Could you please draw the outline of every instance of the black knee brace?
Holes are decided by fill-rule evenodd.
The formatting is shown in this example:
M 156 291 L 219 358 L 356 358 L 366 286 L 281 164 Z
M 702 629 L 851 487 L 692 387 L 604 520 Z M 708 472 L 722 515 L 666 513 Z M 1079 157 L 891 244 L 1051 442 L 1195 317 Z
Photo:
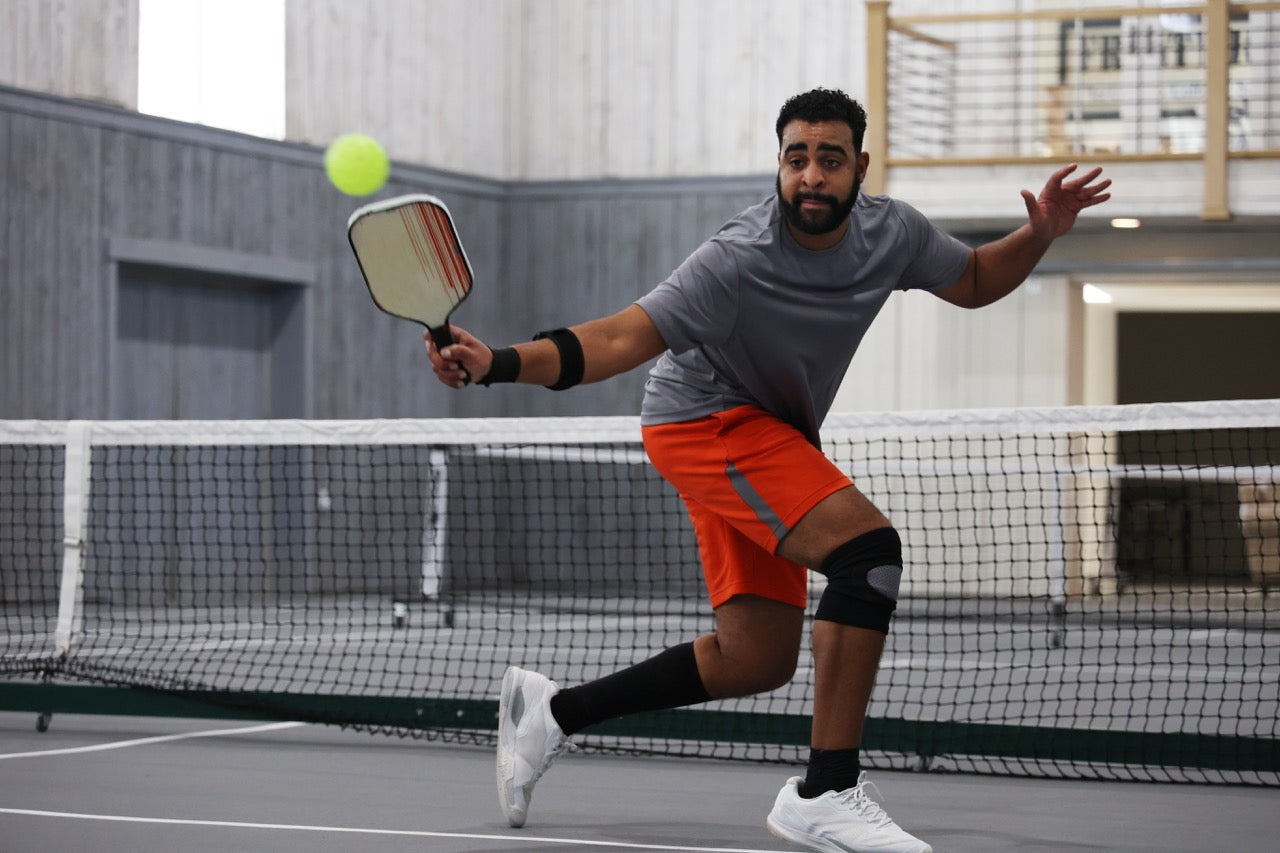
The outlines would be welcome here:
M 816 618 L 841 624 L 874 630 L 887 634 L 892 613 L 896 607 L 902 568 L 901 541 L 895 529 L 888 527 L 873 530 L 852 539 L 832 551 L 823 562 L 819 570 L 829 580 L 817 607 Z

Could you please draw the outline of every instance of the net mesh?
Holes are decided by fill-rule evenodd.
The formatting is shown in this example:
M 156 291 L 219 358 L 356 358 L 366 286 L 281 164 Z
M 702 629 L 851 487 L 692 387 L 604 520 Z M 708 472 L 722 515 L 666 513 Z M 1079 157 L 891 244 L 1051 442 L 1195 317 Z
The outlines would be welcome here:
M 416 736 L 483 742 L 493 739 L 496 686 L 509 663 L 534 668 L 568 685 L 606 674 L 712 629 L 694 539 L 680 500 L 647 464 L 633 418 L 353 422 L 0 422 L 0 706 L 36 705 L 65 684 L 128 686 L 131 698 L 181 699 L 248 715 L 311 720 Z M 825 425 L 824 448 L 901 530 L 907 570 L 869 716 L 863 753 L 868 766 L 1071 777 L 1274 784 L 1280 781 L 1280 625 L 1269 611 L 1280 576 L 1280 401 L 1126 407 L 836 416 Z M 813 675 L 806 648 L 793 683 L 762 696 L 612 720 L 577 737 L 583 748 L 795 762 L 806 758 Z M 811 609 L 823 578 L 811 576 Z

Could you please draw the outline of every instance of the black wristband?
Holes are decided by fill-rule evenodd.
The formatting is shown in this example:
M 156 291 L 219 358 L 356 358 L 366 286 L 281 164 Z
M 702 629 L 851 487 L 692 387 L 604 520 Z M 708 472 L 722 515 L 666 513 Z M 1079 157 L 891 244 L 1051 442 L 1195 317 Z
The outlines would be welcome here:
M 513 347 L 505 347 L 496 350 L 490 349 L 493 357 L 490 369 L 482 379 L 478 380 L 476 384 L 486 387 L 494 383 L 508 383 L 517 381 L 521 368 L 521 359 L 518 352 Z
M 583 352 L 580 342 L 575 334 L 567 328 L 562 328 L 539 332 L 532 340 L 550 338 L 559 351 L 561 364 L 559 377 L 556 383 L 547 387 L 551 390 L 564 390 L 581 383 L 584 376 L 585 364 Z

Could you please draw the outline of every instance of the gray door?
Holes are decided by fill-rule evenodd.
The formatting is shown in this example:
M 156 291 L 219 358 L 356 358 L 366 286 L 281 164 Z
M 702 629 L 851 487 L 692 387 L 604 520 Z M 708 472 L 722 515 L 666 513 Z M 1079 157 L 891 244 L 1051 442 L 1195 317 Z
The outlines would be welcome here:
M 249 419 L 305 416 L 302 289 L 231 276 L 122 264 L 118 276 L 117 322 L 112 385 L 112 417 L 135 419 Z

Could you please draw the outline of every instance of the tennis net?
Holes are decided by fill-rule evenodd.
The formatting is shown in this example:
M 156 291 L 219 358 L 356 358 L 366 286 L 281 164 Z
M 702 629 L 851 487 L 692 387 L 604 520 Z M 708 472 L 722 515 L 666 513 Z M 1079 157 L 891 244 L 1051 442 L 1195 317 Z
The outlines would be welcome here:
M 634 418 L 366 421 L 0 422 L 0 708 L 37 710 L 42 727 L 59 710 L 301 719 L 446 740 L 492 741 L 500 673 L 513 662 L 571 684 L 613 671 L 712 628 L 692 533 L 680 500 L 647 464 Z M 1067 777 L 1280 784 L 1280 619 L 1273 613 L 1280 573 L 1280 400 L 1092 408 L 1021 409 L 832 416 L 824 429 L 825 449 L 902 531 L 907 568 L 867 727 L 864 751 L 869 766 Z M 583 748 L 799 763 L 807 754 L 812 672 L 806 651 L 793 683 L 767 695 L 610 721 L 579 736 Z M 811 608 L 823 581 L 813 575 Z

